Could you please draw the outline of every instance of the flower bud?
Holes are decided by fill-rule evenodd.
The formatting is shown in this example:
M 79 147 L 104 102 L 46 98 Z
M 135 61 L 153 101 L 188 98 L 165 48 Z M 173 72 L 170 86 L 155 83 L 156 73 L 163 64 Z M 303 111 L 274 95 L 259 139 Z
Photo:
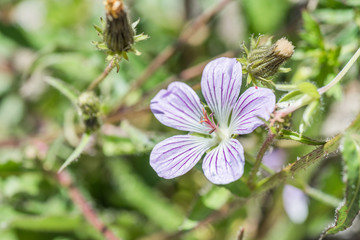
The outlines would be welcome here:
M 119 52 L 126 51 L 130 50 L 134 41 L 134 31 L 129 21 L 125 8 L 124 4 L 122 0 L 105 0 L 104 2 L 106 13 L 106 27 L 104 33 L 104 39 L 106 44 L 109 49 L 115 52 Z
M 291 57 L 294 51 L 294 47 L 291 42 L 290 42 L 285 38 L 280 38 L 277 42 L 270 46 L 260 46 L 256 48 L 249 52 L 248 59 L 248 64 L 247 68 L 248 72 L 252 74 L 256 78 L 266 78 L 270 77 L 274 75 L 278 72 L 280 66 L 287 60 Z
M 79 96 L 78 101 L 78 105 L 81 111 L 81 116 L 87 131 L 94 131 L 98 129 L 100 125 L 99 115 L 100 109 L 100 102 L 96 95 L 92 92 L 86 91 Z

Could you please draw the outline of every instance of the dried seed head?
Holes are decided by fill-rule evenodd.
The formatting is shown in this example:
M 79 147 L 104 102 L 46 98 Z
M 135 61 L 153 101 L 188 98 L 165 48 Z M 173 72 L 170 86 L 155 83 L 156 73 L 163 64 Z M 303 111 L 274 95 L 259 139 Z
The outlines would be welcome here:
M 104 32 L 104 39 L 106 44 L 109 49 L 115 52 L 119 52 L 126 51 L 130 50 L 134 41 L 134 31 L 129 21 L 125 7 L 122 0 L 108 0 L 104 1 L 106 13 L 106 28 Z
M 279 56 L 287 59 L 291 57 L 293 55 L 294 51 L 294 47 L 290 41 L 289 41 L 285 38 L 280 38 L 275 44 L 274 53 Z
M 124 5 L 122 0 L 105 0 L 104 2 L 105 8 L 107 15 L 111 15 L 114 19 L 117 19 L 119 17 L 119 13 L 122 11 L 124 11 Z

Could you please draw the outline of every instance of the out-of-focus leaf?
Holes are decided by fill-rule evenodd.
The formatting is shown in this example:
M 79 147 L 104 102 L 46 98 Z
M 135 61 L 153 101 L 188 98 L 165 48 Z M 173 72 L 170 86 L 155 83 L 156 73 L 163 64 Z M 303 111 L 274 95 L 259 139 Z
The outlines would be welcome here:
M 75 105 L 77 105 L 77 100 L 79 95 L 78 91 L 77 91 L 66 83 L 58 79 L 51 77 L 47 77 L 45 80 L 48 84 L 52 86 L 58 90 L 65 96 Z
M 304 23 L 304 27 L 305 31 L 300 34 L 303 39 L 309 44 L 314 47 L 318 47 L 322 49 L 324 48 L 324 42 L 322 34 L 319 25 L 315 20 L 310 14 L 309 12 L 305 11 L 303 11 L 302 16 Z
M 226 189 L 222 187 L 219 187 L 215 185 L 211 185 L 211 187 L 201 196 L 198 199 L 194 205 L 189 215 L 182 225 L 181 229 L 185 230 L 193 228 L 199 221 L 203 220 L 216 210 L 218 210 L 228 201 L 231 196 L 230 192 Z
M 1 98 L 0 107 L 0 131 L 9 131 L 12 127 L 16 125 L 22 120 L 24 113 L 24 104 L 22 100 L 18 95 L 12 94 L 11 94 L 2 99 Z
M 286 16 L 285 14 L 287 9 L 289 8 L 289 2 L 284 0 L 276 0 L 272 1 L 262 0 L 247 0 L 242 2 L 245 12 L 248 17 L 249 22 L 253 31 L 259 33 L 270 33 L 275 31 L 279 26 Z
M 163 197 L 154 189 L 146 185 L 142 179 L 135 174 L 122 158 L 117 161 L 114 160 L 110 162 L 110 167 L 117 187 L 116 189 L 119 196 L 126 201 L 126 203 L 134 208 L 165 230 L 170 231 L 176 230 L 180 225 L 184 218 L 183 214 Z
M 321 98 L 320 97 L 320 95 L 317 90 L 316 86 L 308 82 L 303 82 L 298 85 L 298 89 L 302 92 L 314 98 L 315 99 Z
M 293 140 L 304 144 L 311 145 L 322 145 L 326 143 L 326 142 L 315 140 L 304 136 L 298 133 L 294 132 L 290 130 L 282 129 L 278 137 L 278 139 L 282 139 Z
M 103 153 L 107 156 L 114 156 L 118 155 L 131 154 L 135 153 L 136 149 L 134 144 L 133 143 L 130 139 L 126 137 L 114 136 L 109 136 L 106 135 L 102 136 L 102 147 Z
M 59 172 L 60 172 L 64 169 L 70 164 L 77 159 L 84 150 L 86 147 L 88 143 L 91 138 L 91 134 L 85 132 L 82 136 L 82 137 L 79 144 L 74 151 L 67 159 L 63 165 L 62 165 L 58 171 Z
M 360 135 L 357 133 L 349 133 L 344 137 L 344 141 L 342 153 L 344 159 L 345 165 L 346 189 L 345 196 L 345 200 L 342 204 L 336 211 L 335 223 L 330 228 L 326 229 L 322 235 L 321 239 L 328 234 L 334 234 L 338 232 L 346 229 L 351 226 L 353 221 L 358 214 L 360 210 Z
M 28 216 L 17 217 L 11 221 L 10 226 L 15 228 L 36 231 L 47 231 L 66 232 L 78 229 L 82 222 L 79 218 L 75 218 L 68 215 L 66 216 L 48 216 L 44 217 Z
M 320 103 L 319 101 L 313 101 L 306 107 L 304 112 L 303 115 L 302 121 L 299 127 L 300 131 L 300 135 L 301 134 L 305 131 L 306 127 L 309 127 L 310 125 L 311 120 L 315 114 L 316 114 L 318 109 L 319 109 Z
M 243 198 L 250 196 L 251 191 L 250 190 L 247 184 L 241 179 L 240 179 L 236 181 L 226 185 L 224 187 L 231 191 L 231 193 L 236 194 L 234 195 L 241 197 L 245 197 Z
M 124 129 L 124 131 L 128 133 L 130 139 L 133 143 L 135 146 L 137 152 L 140 152 L 145 151 L 151 149 L 154 145 L 154 144 L 146 134 L 139 129 L 138 129 L 133 126 L 127 121 L 122 121 L 121 126 L 122 129 Z

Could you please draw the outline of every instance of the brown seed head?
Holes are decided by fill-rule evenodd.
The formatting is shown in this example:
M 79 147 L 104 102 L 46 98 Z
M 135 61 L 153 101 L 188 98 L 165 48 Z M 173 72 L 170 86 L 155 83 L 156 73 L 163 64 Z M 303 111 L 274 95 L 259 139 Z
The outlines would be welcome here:
M 104 1 L 105 9 L 107 14 L 112 16 L 115 20 L 116 19 L 119 17 L 120 12 L 124 10 L 124 5 L 122 0 L 106 0 Z
M 275 47 L 274 51 L 276 54 L 277 55 L 284 58 L 290 58 L 294 52 L 294 47 L 290 41 L 289 41 L 285 38 L 281 38 L 275 43 Z

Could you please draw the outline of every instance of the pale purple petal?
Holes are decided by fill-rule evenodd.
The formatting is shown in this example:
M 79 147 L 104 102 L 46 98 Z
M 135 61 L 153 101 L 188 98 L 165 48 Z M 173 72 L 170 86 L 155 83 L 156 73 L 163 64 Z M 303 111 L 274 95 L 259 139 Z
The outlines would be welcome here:
M 283 204 L 286 212 L 291 221 L 298 224 L 303 223 L 306 219 L 308 215 L 308 199 L 304 192 L 297 188 L 290 185 L 285 185 L 283 192 Z
M 205 157 L 203 163 L 203 169 L 204 173 L 208 180 L 215 184 L 227 184 L 237 180 L 243 175 L 245 161 L 244 160 L 244 153 L 242 145 L 238 141 L 234 139 L 230 139 L 229 141 L 225 141 L 221 142 L 218 146 L 209 152 Z
M 184 83 L 180 82 L 174 82 L 169 85 L 167 90 L 161 90 L 151 101 L 150 107 L 153 113 L 158 120 L 163 124 L 167 126 L 172 127 L 179 130 L 195 132 L 202 133 L 207 133 L 212 129 L 200 123 L 200 118 L 203 116 L 202 111 L 202 105 L 199 98 L 194 91 L 194 90 Z
M 279 172 L 283 167 L 286 161 L 287 156 L 286 152 L 282 149 L 274 149 L 265 153 L 265 154 L 262 161 L 263 164 L 276 172 Z
M 203 95 L 208 105 L 213 112 L 220 126 L 227 126 L 228 121 L 232 108 L 236 101 L 239 95 L 242 81 L 242 71 L 241 64 L 234 58 L 226 58 L 222 57 L 214 60 L 208 63 L 205 68 L 202 75 L 201 86 Z
M 150 164 L 160 177 L 168 179 L 174 178 L 183 175 L 196 165 L 203 155 L 212 145 L 212 141 L 208 138 L 204 138 L 196 136 L 188 135 L 177 135 L 164 140 L 156 145 L 152 151 L 150 155 Z
M 234 106 L 234 107 L 230 123 L 230 127 L 234 132 L 236 134 L 247 134 L 251 132 L 258 127 L 263 124 L 263 119 L 268 120 L 275 107 L 275 96 L 271 90 L 266 88 L 257 88 L 251 87 L 244 92 L 240 97 Z

